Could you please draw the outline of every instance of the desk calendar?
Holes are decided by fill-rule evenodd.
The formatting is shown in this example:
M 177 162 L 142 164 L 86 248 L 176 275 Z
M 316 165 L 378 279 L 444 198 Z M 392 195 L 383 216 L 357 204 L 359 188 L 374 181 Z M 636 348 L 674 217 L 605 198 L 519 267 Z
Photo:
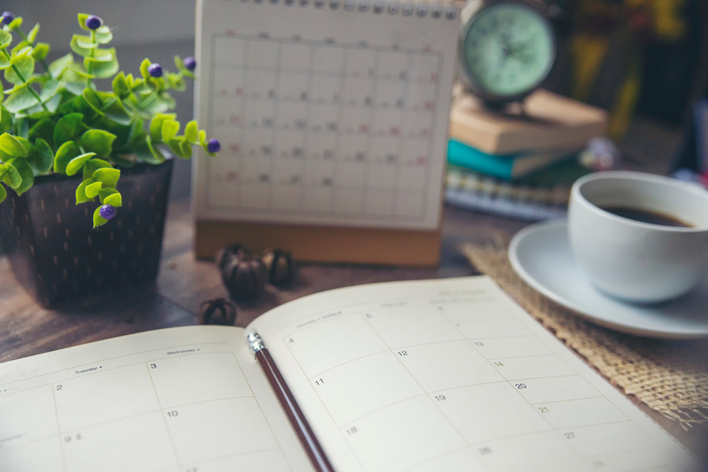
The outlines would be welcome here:
M 210 159 L 201 154 L 195 162 L 194 190 L 197 221 L 298 225 L 322 229 L 311 238 L 330 228 L 359 228 L 436 233 L 439 228 L 446 139 L 457 37 L 458 13 L 454 5 L 386 3 L 346 0 L 315 0 L 233 1 L 203 0 L 198 3 L 197 52 L 200 70 L 198 86 L 198 117 L 223 146 L 218 158 Z M 197 225 L 197 249 L 200 254 L 200 234 L 205 232 Z
M 385 283 L 340 289 L 316 294 L 279 306 L 243 328 L 205 326 L 167 329 L 126 336 L 0 364 L 0 469 L 4 472 L 223 472 L 235 470 L 313 471 L 266 378 L 248 350 L 247 333 L 258 331 L 334 468 L 340 472 L 527 471 L 690 472 L 695 463 L 685 451 L 645 415 L 520 308 L 486 276 L 455 279 Z

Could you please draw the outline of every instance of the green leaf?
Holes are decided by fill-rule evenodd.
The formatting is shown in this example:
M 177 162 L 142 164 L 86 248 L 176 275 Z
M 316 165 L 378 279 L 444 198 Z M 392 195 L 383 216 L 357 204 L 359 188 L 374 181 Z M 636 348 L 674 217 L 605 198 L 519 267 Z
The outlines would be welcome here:
M 181 145 L 183 141 L 183 138 L 179 138 L 177 139 L 173 139 L 168 142 L 169 146 L 172 151 L 177 157 L 182 158 L 187 158 L 187 157 L 184 153 L 182 148 Z
M 107 51 L 111 55 L 103 55 L 91 58 L 84 58 L 84 67 L 89 71 L 89 65 L 92 74 L 98 78 L 109 78 L 116 74 L 119 70 L 119 64 L 117 60 L 115 48 L 112 48 Z
M 4 79 L 13 84 L 21 84 L 29 80 L 32 76 L 34 72 L 35 60 L 30 56 L 19 59 L 12 68 L 5 68 Z M 22 78 L 17 73 L 21 74 Z
M 82 169 L 83 165 L 96 154 L 91 152 L 80 155 L 74 158 L 67 164 L 66 169 L 66 173 L 68 176 L 72 176 Z
M 0 164 L 0 176 L 2 177 L 2 181 L 4 182 L 13 189 L 17 189 L 21 185 L 22 181 L 22 177 L 16 168 L 9 162 L 4 164 Z
M 22 25 L 23 21 L 22 17 L 17 17 L 8 25 L 7 26 L 8 29 L 13 30 L 20 27 Z
M 54 172 L 65 174 L 67 166 L 71 160 L 78 156 L 81 152 L 78 144 L 73 141 L 67 141 L 59 147 L 56 153 L 54 163 Z
M 113 206 L 117 208 L 122 206 L 122 195 L 117 192 L 112 194 L 105 197 L 102 201 L 103 204 L 108 204 Z
M 45 43 L 38 43 L 33 49 L 31 55 L 36 61 L 40 61 L 45 60 L 50 50 L 49 44 Z
M 31 163 L 33 163 L 35 168 L 41 173 L 45 173 L 50 170 L 54 162 L 54 154 L 48 143 L 43 138 L 38 138 L 35 143 L 35 151 L 32 156 L 33 158 Z
M 198 134 L 198 141 L 201 146 L 205 145 L 206 141 L 206 133 L 204 130 L 200 130 Z
M 14 46 L 10 53 L 13 55 L 15 55 L 22 50 L 31 45 L 26 41 L 21 41 L 21 42 Z
M 109 221 L 104 218 L 100 216 L 100 207 L 99 207 L 94 211 L 93 218 L 93 228 L 95 229 L 96 227 L 101 226 L 107 223 Z
M 150 75 L 148 71 L 148 67 L 151 65 L 151 61 L 148 58 L 144 59 L 140 66 L 140 71 L 143 78 L 146 79 L 150 77 Z
M 85 132 L 81 137 L 79 142 L 85 151 L 94 153 L 99 157 L 108 157 L 111 153 L 113 141 L 116 139 L 116 135 L 100 129 L 93 129 Z
M 94 182 L 86 186 L 85 192 L 87 197 L 92 199 L 98 196 L 99 192 L 102 188 L 102 182 L 98 181 L 99 182 Z
M 90 160 L 84 164 L 83 171 L 83 178 L 85 179 L 92 178 L 94 172 L 100 168 L 112 168 L 112 165 L 108 162 L 101 159 L 96 158 Z
M 15 124 L 17 131 L 16 136 L 20 136 L 27 139 L 28 137 L 29 127 L 27 119 L 16 116 L 15 118 L 16 120 Z
M 76 44 L 80 47 L 86 49 L 93 49 L 97 47 L 98 47 L 98 43 L 92 41 L 91 37 L 83 35 L 73 35 L 76 40 Z
M 0 110 L 0 133 L 4 133 L 8 131 L 12 128 L 12 117 L 10 113 L 3 107 Z
M 28 86 L 11 95 L 2 105 L 11 113 L 16 113 L 39 104 L 38 100 L 32 93 Z
M 97 113 L 102 116 L 105 114 L 102 110 L 103 105 L 100 99 L 97 94 L 92 88 L 86 87 L 83 91 L 82 95 L 87 104 Z
M 131 145 L 141 139 L 142 139 L 148 135 L 144 128 L 144 123 L 141 119 L 137 119 L 132 122 L 130 131 L 127 142 Z
M 185 139 L 189 142 L 197 142 L 198 134 L 198 126 L 196 120 L 191 120 L 193 121 L 188 122 L 185 128 Z
M 182 152 L 182 158 L 189 159 L 192 157 L 192 145 L 188 142 L 185 140 L 180 143 L 180 148 Z
M 34 174 L 32 169 L 28 163 L 24 158 L 16 158 L 9 161 L 8 160 L 8 164 L 11 164 L 17 171 L 21 177 L 22 181 L 21 183 L 15 190 L 18 195 L 20 195 L 25 192 L 31 188 L 34 182 Z
M 62 82 L 62 86 L 63 86 L 65 90 L 76 96 L 81 96 L 86 86 L 85 82 Z
M 184 65 L 183 61 L 180 56 L 176 55 L 174 57 L 174 63 L 177 69 L 181 71 L 182 70 L 186 70 L 186 68 Z
M 10 94 L 15 93 L 21 90 L 26 87 L 28 87 L 34 80 L 30 78 L 30 81 L 14 85 L 12 89 L 8 89 L 3 92 L 6 94 Z
M 0 30 L 0 49 L 4 49 L 6 48 L 11 44 L 12 40 L 12 35 L 8 31 Z
M 43 104 L 48 101 L 53 97 L 54 97 L 58 90 L 60 85 L 59 81 L 52 79 L 50 79 L 45 82 L 39 95 Z
M 60 146 L 67 142 L 78 138 L 80 129 L 84 115 L 80 113 L 71 113 L 58 120 L 54 129 L 53 136 L 55 145 Z
M 0 185 L 0 203 L 2 203 L 5 199 L 7 195 L 7 193 L 3 185 L 1 183 Z
M 183 79 L 182 79 L 176 74 L 167 73 L 167 78 L 170 84 L 175 90 L 180 91 L 185 91 L 187 87 L 186 88 L 186 84 Z
M 85 24 L 87 18 L 91 15 L 83 13 L 78 13 L 78 18 L 79 26 L 83 29 L 87 31 L 91 31 L 90 30 Z
M 113 39 L 113 35 L 108 26 L 104 25 L 95 30 L 96 42 L 100 44 L 108 44 Z
M 106 198 L 111 195 L 119 193 L 116 189 L 112 188 L 104 188 L 99 191 L 99 198 L 102 204 L 104 204 Z
M 30 44 L 34 43 L 40 28 L 40 24 L 38 22 L 27 35 L 27 39 Z
M 114 99 L 110 105 L 111 106 L 106 107 L 105 104 L 103 110 L 106 117 L 107 118 L 121 125 L 126 126 L 130 125 L 132 118 L 128 112 L 125 108 L 120 100 Z
M 87 202 L 93 200 L 86 195 L 86 187 L 91 184 L 95 182 L 93 178 L 89 178 L 82 181 L 80 185 L 77 187 L 76 194 L 76 205 Z
M 120 177 L 120 170 L 116 169 L 108 168 L 102 168 L 95 171 L 93 175 L 93 178 L 102 182 L 104 187 L 108 187 L 115 188 L 118 180 Z
M 35 147 L 28 139 L 21 136 L 14 136 L 16 140 L 20 143 L 27 153 L 27 158 L 35 149 Z
M 57 59 L 50 64 L 49 67 L 50 76 L 54 79 L 59 78 L 69 64 L 73 63 L 73 56 L 70 52 L 68 54 Z
M 162 142 L 168 143 L 178 134 L 180 127 L 180 123 L 173 119 L 163 121 L 162 125 L 161 134 Z
M 123 72 L 119 72 L 114 78 L 112 82 L 112 90 L 120 99 L 124 99 L 131 94 L 131 90 L 125 76 Z
M 17 63 L 26 57 L 31 57 L 31 54 L 32 48 L 28 46 L 26 46 L 19 50 L 20 51 L 13 52 L 11 59 L 11 64 L 13 65 Z
M 11 63 L 10 59 L 5 56 L 4 53 L 0 53 L 0 70 L 2 70 L 6 69 L 10 67 Z
M 0 135 L 0 150 L 8 155 L 15 157 L 27 157 L 27 150 L 23 146 L 18 139 L 7 133 L 3 133 L 5 134 Z
M 167 120 L 175 120 L 177 114 L 156 114 L 152 119 L 150 126 L 150 136 L 153 142 L 162 142 L 162 127 L 163 123 Z
M 144 161 L 154 165 L 159 164 L 165 162 L 165 158 L 163 154 L 158 147 L 153 144 L 150 136 L 147 136 L 146 141 L 149 150 L 152 157 L 152 160 L 144 159 Z
M 82 36 L 80 35 L 73 35 L 73 36 L 70 42 L 70 47 L 73 52 L 85 58 L 90 56 L 94 48 L 90 48 L 82 47 L 79 43 L 79 41 Z

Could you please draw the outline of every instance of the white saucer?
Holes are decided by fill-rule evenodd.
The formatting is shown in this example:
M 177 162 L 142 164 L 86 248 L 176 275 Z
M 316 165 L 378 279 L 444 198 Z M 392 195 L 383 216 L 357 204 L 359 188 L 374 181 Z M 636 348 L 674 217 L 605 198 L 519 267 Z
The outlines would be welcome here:
M 567 221 L 534 224 L 514 235 L 509 248 L 509 259 L 516 273 L 533 288 L 552 300 L 594 323 L 629 334 L 664 339 L 708 338 L 708 277 L 701 285 L 685 296 L 665 303 L 650 305 L 641 305 L 625 303 L 603 294 L 593 287 L 574 259 L 567 236 Z

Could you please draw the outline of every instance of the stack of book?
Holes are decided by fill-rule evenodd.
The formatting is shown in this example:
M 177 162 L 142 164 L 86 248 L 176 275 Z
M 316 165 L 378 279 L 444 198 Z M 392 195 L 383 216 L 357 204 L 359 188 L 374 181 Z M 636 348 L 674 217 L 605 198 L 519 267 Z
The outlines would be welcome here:
M 510 216 L 536 220 L 564 216 L 571 183 L 589 170 L 577 164 L 575 157 L 587 144 L 590 139 L 604 134 L 608 118 L 604 111 L 557 95 L 544 90 L 538 90 L 521 103 L 513 104 L 503 111 L 490 110 L 473 97 L 462 95 L 456 101 L 451 112 L 448 158 L 449 167 L 445 199 L 448 203 Z

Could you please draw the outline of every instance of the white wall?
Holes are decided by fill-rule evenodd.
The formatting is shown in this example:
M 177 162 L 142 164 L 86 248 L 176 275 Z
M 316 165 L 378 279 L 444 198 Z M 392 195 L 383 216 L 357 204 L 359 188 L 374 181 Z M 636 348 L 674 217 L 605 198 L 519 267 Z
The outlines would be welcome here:
M 1 9 L 13 11 L 16 15 L 24 17 L 28 23 L 26 30 L 32 27 L 36 21 L 40 21 L 43 37 L 50 38 L 53 44 L 68 44 L 73 34 L 79 33 L 77 18 L 78 12 L 99 15 L 114 31 L 114 45 L 130 45 L 177 40 L 194 39 L 195 0 L 3 0 Z

